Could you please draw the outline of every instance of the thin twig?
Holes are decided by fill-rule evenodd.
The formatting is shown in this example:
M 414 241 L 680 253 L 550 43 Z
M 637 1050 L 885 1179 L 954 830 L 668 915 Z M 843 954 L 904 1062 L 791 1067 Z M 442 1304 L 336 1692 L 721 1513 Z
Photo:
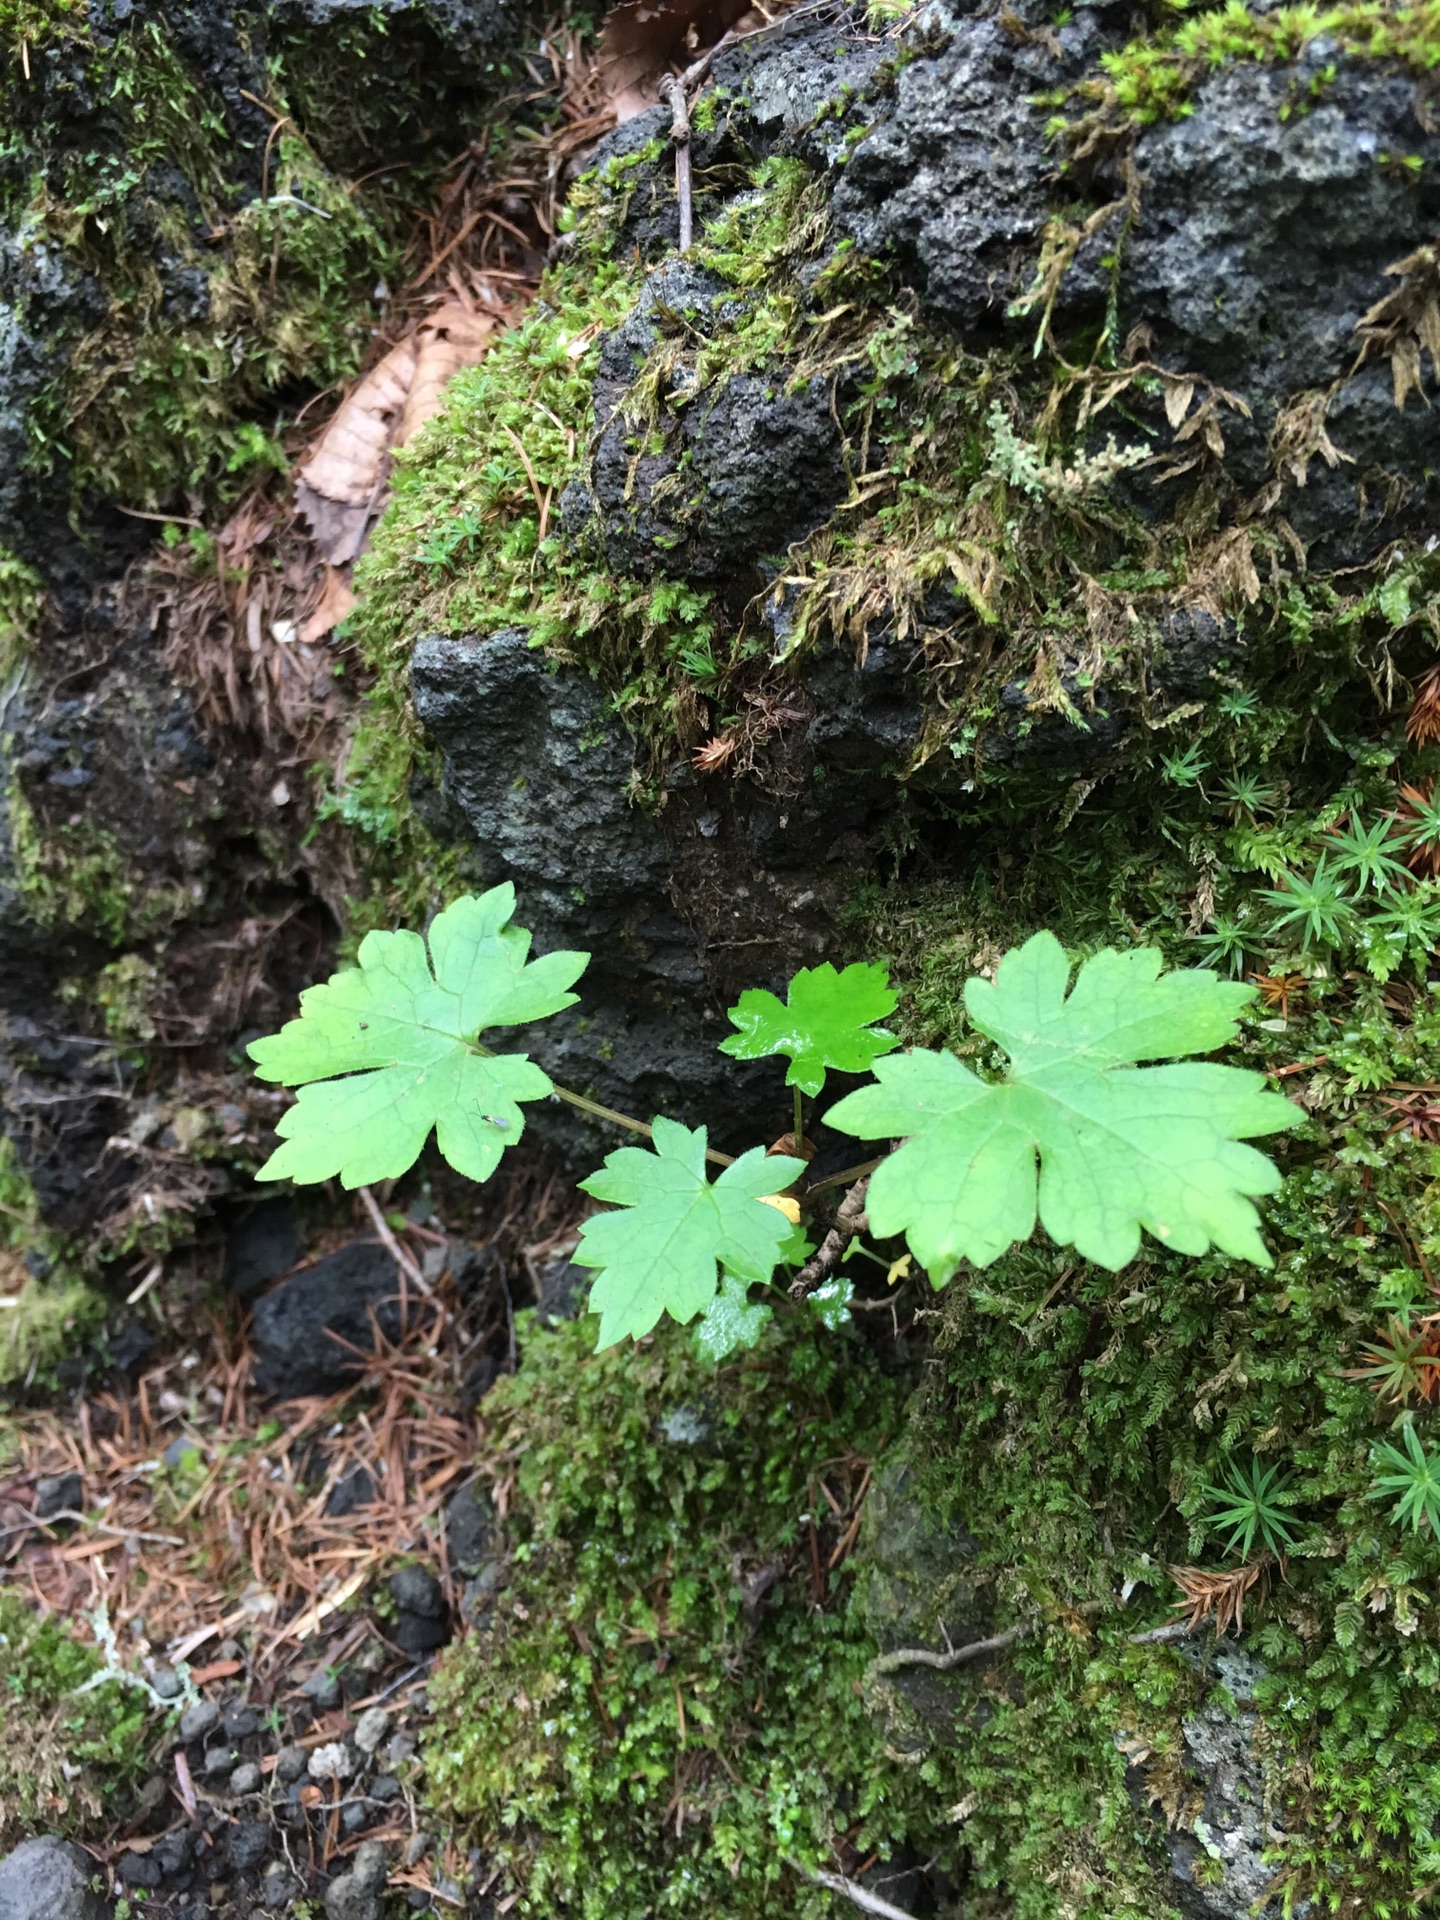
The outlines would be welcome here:
M 679 208 L 679 249 L 682 254 L 690 249 L 693 239 L 693 198 L 689 116 L 683 80 L 668 74 L 659 83 L 660 98 L 669 102 L 672 114 L 671 140 L 675 150 L 676 185 Z
M 0 1538 L 51 1526 L 60 1521 L 74 1522 L 124 1539 L 134 1539 L 144 1542 L 177 1546 L 186 1545 L 185 1541 L 177 1536 L 139 1531 L 135 1529 L 111 1524 L 70 1509 L 61 1509 L 42 1518 L 38 1517 L 23 1523 L 0 1528 Z
M 870 1675 L 875 1676 L 915 1666 L 925 1666 L 940 1671 L 947 1671 L 1007 1647 L 1039 1631 L 1040 1622 L 1034 1622 L 1020 1625 L 994 1636 L 943 1653 L 921 1648 L 903 1648 L 878 1656 L 869 1669 Z
M 379 1238 L 400 1269 L 423 1295 L 430 1296 L 433 1291 L 414 1259 L 401 1246 L 385 1218 L 382 1210 L 369 1186 L 361 1186 L 357 1190 Z
M 848 1186 L 860 1178 L 875 1171 L 881 1165 L 883 1156 L 878 1156 L 868 1161 L 848 1168 L 807 1185 L 805 1190 L 807 1198 L 819 1193 L 841 1186 Z
M 851 1241 L 866 1226 L 865 1203 L 870 1177 L 867 1173 L 848 1190 L 837 1212 L 834 1225 L 815 1254 L 800 1270 L 790 1288 L 790 1297 L 801 1301 L 834 1271 Z
M 880 1655 L 871 1663 L 867 1677 L 875 1677 L 909 1667 L 924 1666 L 939 1671 L 949 1671 L 1039 1633 L 1045 1624 L 1042 1620 L 1019 1625 L 997 1635 L 943 1652 L 920 1648 L 902 1648 Z M 1134 1645 L 1163 1644 L 1187 1638 L 1199 1630 L 1184 1620 L 1127 1636 L 1128 1643 Z M 1089 1602 L 1075 1610 L 1083 1614 L 1100 1611 L 1107 1603 Z
M 913 1916 L 907 1911 L 872 1893 L 842 1875 L 825 1873 L 805 1868 L 795 1861 L 788 1863 L 814 1884 L 844 1896 L 857 1908 L 882 1920 L 913 1920 Z
M 555 1096 L 589 1115 L 606 1120 L 653 1140 L 653 1128 L 648 1124 L 558 1085 L 552 1082 L 552 1091 Z M 707 1150 L 706 1160 L 722 1166 L 734 1165 L 734 1158 L 716 1150 Z

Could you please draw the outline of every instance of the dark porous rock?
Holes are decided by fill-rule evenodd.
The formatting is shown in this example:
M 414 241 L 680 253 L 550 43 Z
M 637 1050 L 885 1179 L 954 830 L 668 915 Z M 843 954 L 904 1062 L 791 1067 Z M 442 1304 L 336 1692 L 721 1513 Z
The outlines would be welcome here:
M 255 1303 L 252 1320 L 256 1384 L 260 1391 L 280 1399 L 332 1392 L 358 1375 L 372 1346 L 371 1311 L 387 1339 L 398 1339 L 403 1332 L 400 1283 L 393 1258 L 378 1244 L 356 1241 L 286 1279 Z
M 1241 1648 L 1221 1641 L 1206 1653 L 1193 1645 L 1182 1649 L 1182 1657 L 1216 1685 L 1209 1699 L 1182 1722 L 1181 1763 L 1200 1800 L 1198 1810 L 1188 1798 L 1175 1822 L 1166 1825 L 1164 1839 L 1176 1885 L 1172 1897 L 1184 1920 L 1245 1920 L 1279 1913 L 1265 1898 L 1278 1870 L 1265 1854 L 1273 1854 L 1283 1826 L 1256 1742 L 1260 1722 L 1253 1708 L 1254 1689 L 1266 1668 Z M 1144 1763 L 1131 1768 L 1128 1783 L 1137 1807 L 1150 1803 Z
M 412 1565 L 399 1569 L 389 1577 L 388 1586 L 398 1614 L 391 1637 L 405 1653 L 418 1658 L 435 1651 L 447 1642 L 450 1631 L 449 1609 L 438 1579 L 424 1567 Z
M 1032 102 L 1036 91 L 1079 73 L 1105 40 L 1097 9 L 1076 9 L 1076 18 L 1057 33 L 1029 34 L 1016 21 L 1035 12 L 1024 5 L 1001 14 L 932 9 L 936 30 L 920 42 L 920 55 L 866 102 L 871 130 L 852 152 L 834 188 L 836 222 L 867 252 L 896 259 L 904 276 L 942 316 L 964 329 L 1000 327 L 1008 304 L 1030 284 L 1046 219 L 1054 158 L 1047 143 L 1046 110 Z
M 485 885 L 514 882 L 520 923 L 534 930 L 536 952 L 575 948 L 591 953 L 577 1006 L 508 1041 L 534 1054 L 557 1081 L 643 1119 L 658 1113 L 710 1127 L 712 1142 L 738 1152 L 763 1128 L 782 1132 L 788 1116 L 764 1063 L 735 1063 L 716 1053 L 725 1009 L 747 985 L 782 985 L 789 972 L 842 949 L 842 921 L 857 878 L 874 863 L 895 793 L 889 777 L 919 712 L 908 655 L 878 638 L 865 662 L 825 653 L 814 663 L 820 694 L 795 691 L 793 763 L 778 765 L 769 788 L 696 778 L 684 760 L 673 769 L 663 806 L 648 811 L 633 802 L 637 750 L 595 682 L 577 670 L 553 666 L 513 627 L 485 639 L 427 636 L 412 653 L 411 685 L 418 716 L 445 756 L 445 792 L 464 824 L 473 868 Z M 554 1101 L 529 1108 L 525 1124 L 578 1160 L 618 1142 Z M 815 720 L 816 742 L 807 742 L 803 723 Z
M 241 1740 L 254 1735 L 260 1727 L 260 1715 L 252 1708 L 239 1701 L 233 1701 L 226 1704 L 222 1712 L 222 1725 L 225 1735 L 232 1740 Z
M 256 1820 L 241 1820 L 230 1832 L 228 1846 L 231 1869 L 237 1873 L 251 1873 L 262 1866 L 269 1854 L 271 1845 L 270 1827 L 264 1822 Z
M 539 1293 L 536 1305 L 538 1316 L 544 1324 L 551 1325 L 577 1318 L 585 1312 L 590 1288 L 595 1278 L 594 1270 L 576 1265 L 571 1260 L 562 1258 L 545 1262 L 537 1271 Z
M 1440 217 L 1440 133 L 1418 107 L 1412 80 L 1398 68 L 1348 58 L 1317 38 L 1295 67 L 1232 64 L 1202 82 L 1185 117 L 1147 128 L 1139 144 L 1140 219 L 1124 248 L 1120 293 L 1127 323 L 1143 320 L 1151 329 L 1150 357 L 1175 370 L 1197 373 L 1242 398 L 1253 417 L 1223 410 L 1227 469 L 1240 488 L 1258 492 L 1270 476 L 1270 441 L 1285 408 L 1317 401 L 1332 442 L 1346 459 L 1334 466 L 1314 455 L 1304 487 L 1287 481 L 1282 509 L 1316 562 L 1345 565 L 1372 554 L 1393 534 L 1432 520 L 1438 490 L 1432 418 L 1418 394 L 1397 412 L 1385 358 L 1363 363 L 1357 326 L 1365 312 L 1398 287 L 1389 269 L 1432 240 Z M 1384 153 L 1405 152 L 1423 163 L 1412 173 L 1379 163 Z M 1323 90 L 1303 113 L 1284 110 L 1323 74 Z M 1390 476 L 1400 483 L 1386 508 Z
M 594 389 L 599 438 L 589 474 L 590 502 L 609 565 L 618 572 L 645 576 L 660 573 L 704 583 L 722 582 L 745 599 L 762 584 L 756 563 L 820 526 L 849 486 L 829 384 L 816 378 L 793 392 L 784 367 L 734 375 L 699 390 L 689 361 L 680 359 L 656 392 L 654 379 L 634 384 L 651 357 L 675 340 L 692 354 L 733 299 L 721 281 L 683 259 L 659 267 L 644 284 L 634 309 L 603 344 Z M 567 526 L 577 524 L 574 499 L 566 508 Z
M 182 1711 L 178 1729 L 180 1741 L 188 1744 L 202 1739 L 220 1724 L 220 1708 L 215 1702 L 203 1699 Z
M 988 1637 L 993 1630 L 988 1600 L 974 1573 L 975 1544 L 958 1517 L 933 1512 L 920 1498 L 913 1468 L 901 1458 L 878 1473 L 867 1506 L 862 1548 L 866 1623 L 882 1654 L 913 1648 L 941 1652 Z M 919 1664 L 869 1678 L 866 1704 L 884 1727 L 887 1742 L 894 1750 L 921 1757 L 979 1709 L 970 1682 L 976 1667 L 947 1673 Z
M 35 1512 L 37 1519 L 45 1520 L 63 1512 L 80 1512 L 84 1506 L 84 1482 L 81 1473 L 73 1471 L 58 1475 L 41 1477 L 36 1484 Z
M 326 1712 L 339 1706 L 341 1699 L 341 1688 L 338 1676 L 328 1668 L 322 1667 L 312 1672 L 301 1684 L 301 1691 L 317 1711 Z
M 480 1484 L 472 1481 L 460 1489 L 447 1504 L 444 1511 L 445 1536 L 450 1564 L 461 1572 L 473 1573 L 488 1553 L 495 1526 L 494 1512 L 488 1495 Z
M 535 1028 L 507 1034 L 507 1044 L 532 1052 L 556 1079 L 645 1117 L 659 1112 L 701 1120 L 709 1092 L 717 1133 L 736 1117 L 735 1088 L 746 1076 L 722 1072 L 703 1010 L 706 983 L 694 933 L 675 911 L 669 896 L 671 853 L 657 820 L 631 803 L 634 744 L 607 712 L 603 691 L 583 673 L 551 669 L 520 629 L 507 629 L 484 641 L 433 637 L 420 640 L 411 660 L 411 683 L 418 716 L 446 755 L 445 788 L 466 821 L 484 885 L 510 880 L 517 886 L 520 923 L 534 930 L 536 952 L 576 947 L 593 955 L 580 984 L 581 1004 Z M 594 1156 L 597 1137 L 608 1147 L 614 1139 L 554 1102 L 529 1107 L 525 1123 L 579 1157 Z
M 325 1896 L 326 1920 L 378 1920 L 381 1910 L 379 1897 L 388 1880 L 388 1861 L 384 1845 L 379 1840 L 362 1843 L 357 1850 L 349 1870 L 331 1882 Z
M 376 1479 L 370 1469 L 362 1462 L 352 1462 L 341 1474 L 326 1500 L 325 1511 L 327 1517 L 345 1517 L 375 1500 L 378 1490 Z
M 118 1874 L 127 1890 L 142 1889 L 152 1891 L 159 1888 L 166 1876 L 162 1862 L 149 1852 L 142 1853 L 127 1851 L 118 1862 Z
M 81 1850 L 57 1836 L 49 1835 L 26 1839 L 0 1862 L 0 1920 L 107 1920 L 109 1905 L 91 1886 L 95 1865 Z
M 244 1304 L 248 1304 L 263 1287 L 294 1267 L 301 1259 L 303 1250 L 291 1200 L 284 1196 L 263 1201 L 242 1213 L 231 1226 L 226 1236 L 224 1278 L 226 1287 Z

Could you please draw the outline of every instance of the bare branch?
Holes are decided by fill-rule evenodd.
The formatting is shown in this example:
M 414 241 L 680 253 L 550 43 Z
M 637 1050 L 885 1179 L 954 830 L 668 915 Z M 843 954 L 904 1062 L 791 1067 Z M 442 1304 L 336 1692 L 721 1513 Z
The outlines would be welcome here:
M 672 114 L 671 137 L 675 150 L 677 198 L 679 203 L 679 249 L 682 254 L 691 248 L 693 237 L 693 201 L 690 144 L 690 125 L 685 90 L 682 80 L 672 75 L 666 75 L 659 83 L 660 96 L 669 103 Z
M 872 1893 L 842 1875 L 825 1873 L 800 1867 L 798 1863 L 791 1861 L 791 1865 L 812 1883 L 844 1896 L 857 1908 L 882 1920 L 913 1920 L 913 1916 L 907 1911 Z
M 864 1231 L 866 1225 L 865 1202 L 870 1178 L 868 1174 L 855 1182 L 845 1195 L 837 1212 L 834 1225 L 810 1260 L 801 1269 L 790 1286 L 790 1298 L 801 1301 L 833 1272 L 855 1235 Z

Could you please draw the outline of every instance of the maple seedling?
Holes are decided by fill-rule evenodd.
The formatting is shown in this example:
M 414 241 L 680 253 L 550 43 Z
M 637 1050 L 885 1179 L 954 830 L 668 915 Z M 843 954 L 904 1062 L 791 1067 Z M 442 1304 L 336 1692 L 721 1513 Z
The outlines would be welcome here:
M 530 933 L 509 925 L 516 903 L 508 882 L 478 897 L 462 898 L 435 917 L 427 941 L 413 932 L 370 932 L 359 948 L 359 964 L 302 993 L 300 1017 L 248 1047 L 260 1078 L 302 1089 L 276 1128 L 283 1142 L 257 1176 L 313 1184 L 336 1175 L 348 1189 L 401 1175 L 416 1161 L 433 1129 L 444 1158 L 461 1173 L 483 1182 L 524 1131 L 521 1103 L 543 1098 L 554 1090 L 550 1078 L 525 1054 L 494 1054 L 478 1042 L 485 1030 L 531 1023 L 576 1002 L 569 989 L 588 963 L 588 954 L 560 951 L 529 962 Z
M 1067 996 L 1071 967 L 1058 941 L 1047 931 L 1002 958 L 993 982 L 971 978 L 963 993 L 970 1021 L 1010 1056 L 1010 1071 L 1002 1081 L 983 1081 L 950 1052 L 917 1050 L 875 1063 L 876 1084 L 851 1093 L 827 1113 L 828 1124 L 867 1140 L 903 1139 L 871 1176 L 866 1205 L 871 1228 L 880 1238 L 899 1233 L 939 1287 L 963 1260 L 986 1267 L 1041 1223 L 1052 1239 L 1115 1271 L 1136 1257 L 1142 1227 L 1176 1251 L 1201 1255 L 1212 1245 L 1262 1266 L 1271 1265 L 1250 1197 L 1276 1191 L 1280 1175 L 1269 1159 L 1241 1141 L 1293 1127 L 1304 1116 L 1284 1096 L 1265 1090 L 1261 1074 L 1207 1062 L 1138 1067 L 1140 1061 L 1213 1050 L 1229 1041 L 1253 989 L 1194 969 L 1162 974 L 1157 950 L 1102 951 L 1084 962 Z
M 795 1090 L 794 1134 L 797 1145 L 804 1141 L 802 1095 L 817 1096 L 823 1088 L 827 1069 L 856 1073 L 870 1072 L 876 1059 L 897 1047 L 896 1036 L 873 1024 L 891 1014 L 899 1003 L 884 966 L 874 963 L 852 963 L 839 972 L 829 963 L 796 972 L 789 985 L 785 1002 L 763 988 L 746 990 L 728 1016 L 739 1031 L 718 1044 L 721 1052 L 746 1060 L 781 1054 L 790 1056 L 785 1083 Z
M 609 1346 L 628 1334 L 638 1338 L 652 1330 L 664 1312 L 683 1323 L 706 1311 L 716 1299 L 719 1268 L 744 1285 L 770 1280 L 796 1225 L 774 1201 L 778 1191 L 804 1172 L 804 1161 L 751 1148 L 710 1183 L 705 1174 L 706 1132 L 658 1117 L 653 1124 L 653 1150 L 625 1146 L 609 1154 L 602 1169 L 581 1183 L 582 1190 L 616 1208 L 585 1221 L 573 1262 L 601 1270 L 591 1290 L 590 1307 L 601 1314 L 598 1348 Z

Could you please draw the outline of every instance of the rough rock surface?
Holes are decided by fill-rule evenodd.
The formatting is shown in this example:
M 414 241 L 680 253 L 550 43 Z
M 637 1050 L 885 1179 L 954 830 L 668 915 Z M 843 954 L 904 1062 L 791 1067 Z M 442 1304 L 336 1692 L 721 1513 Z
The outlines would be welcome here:
M 92 1862 L 78 1848 L 56 1836 L 41 1836 L 25 1840 L 0 1862 L 0 1920 L 106 1920 L 109 1904 L 91 1889 L 90 1882 L 95 1870 Z
M 355 1376 L 372 1346 L 371 1311 L 388 1340 L 397 1338 L 402 1330 L 401 1281 L 390 1253 L 376 1243 L 358 1242 L 330 1254 L 287 1279 L 257 1301 L 251 1318 L 257 1388 L 280 1399 L 333 1391 Z

